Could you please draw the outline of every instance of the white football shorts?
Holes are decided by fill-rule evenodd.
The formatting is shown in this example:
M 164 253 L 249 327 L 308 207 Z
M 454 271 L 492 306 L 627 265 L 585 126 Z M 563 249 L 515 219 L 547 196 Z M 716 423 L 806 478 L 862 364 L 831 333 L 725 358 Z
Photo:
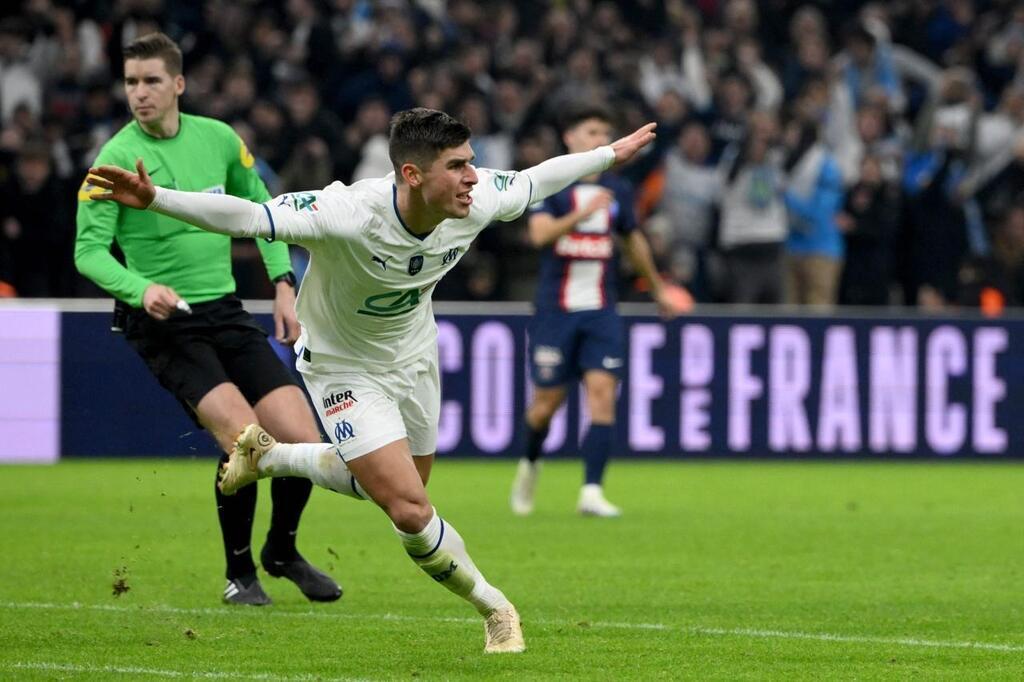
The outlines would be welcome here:
M 431 354 L 388 372 L 347 371 L 342 367 L 319 359 L 315 352 L 310 362 L 299 356 L 296 365 L 301 374 L 323 427 L 344 461 L 352 460 L 400 439 L 408 438 L 412 456 L 424 456 L 434 454 L 436 450 L 441 394 L 436 348 Z

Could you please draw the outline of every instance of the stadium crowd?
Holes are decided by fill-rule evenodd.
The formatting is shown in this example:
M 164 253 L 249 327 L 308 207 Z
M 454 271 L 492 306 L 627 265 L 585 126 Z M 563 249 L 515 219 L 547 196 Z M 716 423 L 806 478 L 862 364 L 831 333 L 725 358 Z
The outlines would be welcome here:
M 183 110 L 228 121 L 252 149 L 271 195 L 389 173 L 386 135 L 390 114 L 415 105 L 447 110 L 471 125 L 477 165 L 502 169 L 525 168 L 560 152 L 559 113 L 578 101 L 602 102 L 616 114 L 624 131 L 655 119 L 659 135 L 655 149 L 624 171 L 635 187 L 636 208 L 665 277 L 689 287 L 698 301 L 919 306 L 931 310 L 978 306 L 991 313 L 1024 301 L 1024 4 L 1013 0 L 908 0 L 881 2 L 763 0 L 488 2 L 468 0 L 210 0 L 31 0 L 0 12 L 0 262 L 0 296 L 81 296 L 101 293 L 75 272 L 72 261 L 76 191 L 101 145 L 129 119 L 119 73 L 124 42 L 158 29 L 178 40 L 186 54 Z M 459 266 L 464 276 L 445 279 L 435 296 L 463 300 L 528 300 L 538 261 L 521 224 L 486 231 Z M 236 277 L 243 297 L 269 294 L 254 245 L 236 244 Z

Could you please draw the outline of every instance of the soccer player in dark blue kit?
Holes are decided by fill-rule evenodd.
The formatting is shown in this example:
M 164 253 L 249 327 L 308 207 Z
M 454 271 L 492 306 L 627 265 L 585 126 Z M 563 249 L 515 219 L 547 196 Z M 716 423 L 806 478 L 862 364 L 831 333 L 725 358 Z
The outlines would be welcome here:
M 656 270 L 647 241 L 636 225 L 632 191 L 628 183 L 617 175 L 607 172 L 583 178 L 533 208 L 528 225 L 530 241 L 543 250 L 534 317 L 529 327 L 529 355 L 535 394 L 525 416 L 526 454 L 519 462 L 510 501 L 516 515 L 532 513 L 541 452 L 553 416 L 565 399 L 569 382 L 583 378 L 591 424 L 580 449 L 585 465 L 585 480 L 576 509 L 583 515 L 618 517 L 622 512 L 604 497 L 602 483 L 612 444 L 617 383 L 624 360 L 625 345 L 623 323 L 615 310 L 617 273 L 616 238 L 637 271 L 650 283 L 650 291 L 663 317 L 670 318 L 682 311 L 679 288 L 664 284 Z M 587 106 L 575 108 L 562 120 L 563 140 L 570 153 L 585 152 L 610 143 L 613 126 L 610 113 L 600 106 Z

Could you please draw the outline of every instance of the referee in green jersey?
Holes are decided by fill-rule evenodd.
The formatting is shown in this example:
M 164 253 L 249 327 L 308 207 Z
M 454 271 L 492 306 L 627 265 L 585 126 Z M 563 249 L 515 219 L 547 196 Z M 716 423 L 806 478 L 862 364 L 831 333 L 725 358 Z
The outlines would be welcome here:
M 234 295 L 230 239 L 170 218 L 91 199 L 95 190 L 86 179 L 78 193 L 76 268 L 130 308 L 124 326 L 125 337 L 163 387 L 178 399 L 192 419 L 211 433 L 226 454 L 244 425 L 256 421 L 282 442 L 320 441 L 320 436 L 304 394 L 269 345 L 264 331 Z M 177 189 L 231 194 L 261 203 L 271 198 L 254 169 L 254 159 L 233 129 L 220 121 L 179 113 L 178 99 L 185 89 L 180 48 L 163 33 L 142 35 L 124 48 L 124 85 L 133 120 L 103 146 L 96 162 L 132 169 L 140 158 L 156 185 Z M 332 601 L 341 597 L 341 587 L 302 558 L 295 546 L 296 528 L 312 487 L 308 479 L 273 479 L 271 526 L 260 557 L 267 574 L 292 579 L 310 600 Z M 227 564 L 225 602 L 256 605 L 271 603 L 258 581 L 250 544 L 257 489 L 253 484 L 233 496 L 224 496 L 214 487 Z M 295 284 L 285 243 L 257 243 L 269 276 L 275 283 L 274 318 L 276 340 L 292 345 L 300 334 L 295 312 Z M 115 238 L 127 261 L 123 267 L 109 252 Z

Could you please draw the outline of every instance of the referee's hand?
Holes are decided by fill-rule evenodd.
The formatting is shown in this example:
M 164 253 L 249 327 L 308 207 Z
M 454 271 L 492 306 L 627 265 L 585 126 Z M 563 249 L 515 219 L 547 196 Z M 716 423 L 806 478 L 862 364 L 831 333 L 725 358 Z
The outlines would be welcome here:
M 87 179 L 90 184 L 107 190 L 107 192 L 89 195 L 92 200 L 105 201 L 111 200 L 132 208 L 147 209 L 156 196 L 155 188 L 146 171 L 141 158 L 136 161 L 136 174 L 116 166 L 106 165 L 98 167 L 90 168 Z
M 295 292 L 292 286 L 283 282 L 276 284 L 276 292 L 273 307 L 273 317 L 275 325 L 275 339 L 282 344 L 290 346 L 294 345 L 300 334 L 301 330 L 295 310 Z
M 181 298 L 173 289 L 167 286 L 154 283 L 149 285 L 144 292 L 142 301 L 144 310 L 156 320 L 167 320 L 175 310 Z

